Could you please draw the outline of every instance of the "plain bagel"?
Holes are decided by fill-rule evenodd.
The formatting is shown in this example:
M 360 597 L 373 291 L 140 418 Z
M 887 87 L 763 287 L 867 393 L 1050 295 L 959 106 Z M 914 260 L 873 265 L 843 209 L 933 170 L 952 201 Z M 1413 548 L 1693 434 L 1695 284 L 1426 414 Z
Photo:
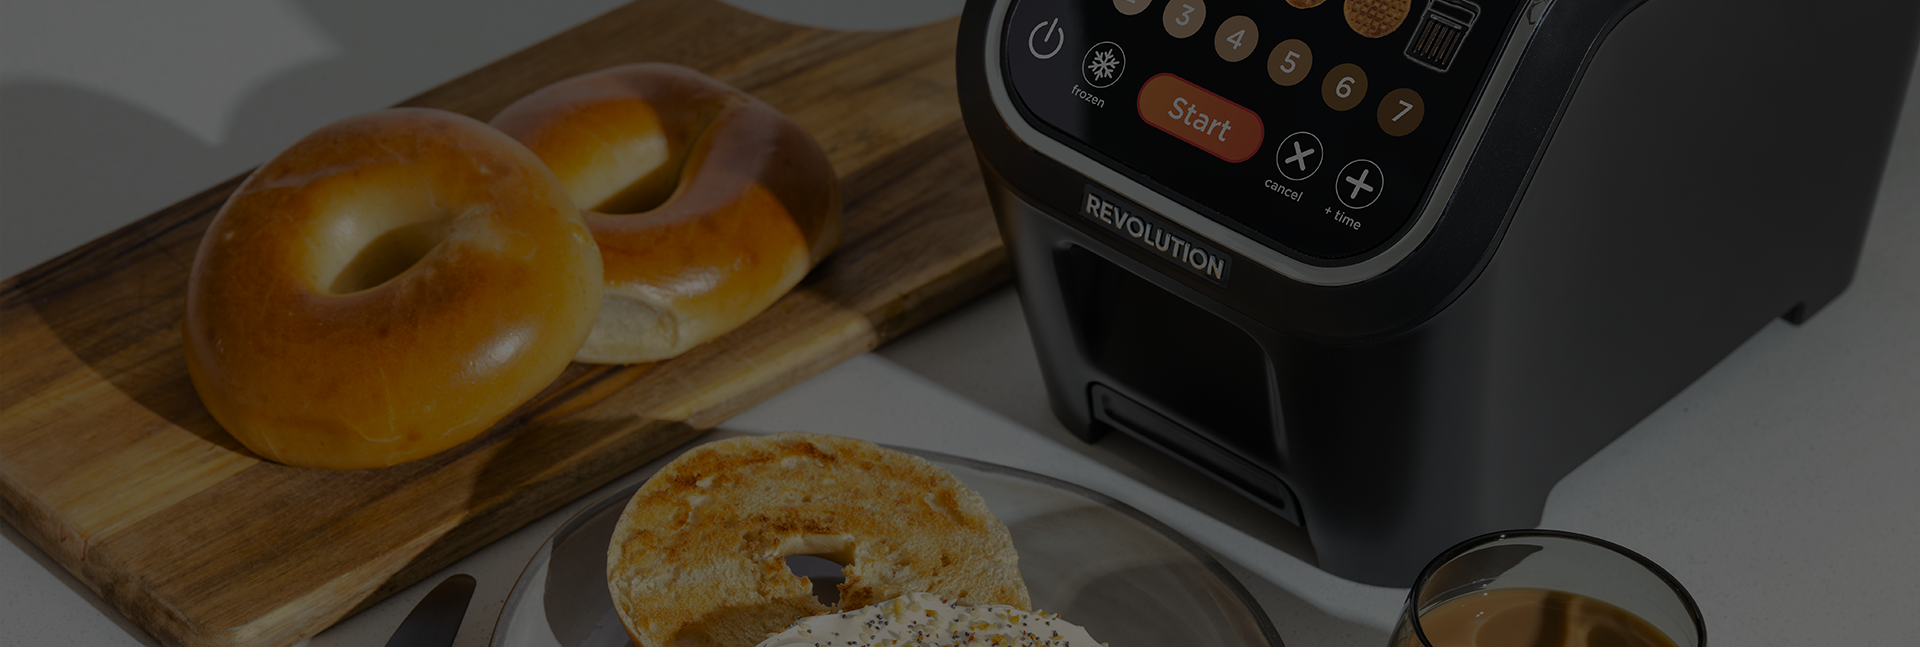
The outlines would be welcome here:
M 670 358 L 729 331 L 769 307 L 839 243 L 840 203 L 836 176 L 820 147 L 793 122 L 765 103 L 688 68 L 660 62 L 615 67 L 553 84 L 510 104 L 490 123 L 525 144 L 552 168 L 585 216 L 602 252 L 606 283 L 599 323 L 574 359 L 596 363 L 632 363 Z
M 553 382 L 596 321 L 602 277 L 596 245 L 557 180 L 524 146 L 473 119 L 433 109 L 392 109 L 349 118 L 318 129 L 255 171 L 220 209 L 203 237 L 190 273 L 183 336 L 191 381 L 212 415 L 238 440 L 265 458 L 294 466 L 348 469 L 384 466 L 421 458 L 474 437 Z
M 634 642 L 642 647 L 753 645 L 801 617 L 855 609 L 913 592 L 929 592 L 958 605 L 998 604 L 1031 609 L 1008 530 L 977 494 L 947 471 L 920 458 L 854 439 L 791 432 L 769 436 L 731 438 L 691 449 L 650 478 L 630 500 L 616 526 L 608 551 L 608 581 L 615 608 Z M 815 554 L 845 565 L 839 605 L 831 608 L 814 599 L 809 581 L 788 571 L 786 556 Z

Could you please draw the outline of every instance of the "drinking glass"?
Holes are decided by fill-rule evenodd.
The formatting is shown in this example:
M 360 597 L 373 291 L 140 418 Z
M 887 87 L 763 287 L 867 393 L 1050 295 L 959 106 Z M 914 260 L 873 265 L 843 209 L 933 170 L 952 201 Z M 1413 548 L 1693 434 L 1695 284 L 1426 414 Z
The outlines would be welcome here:
M 1473 645 L 1437 644 L 1429 640 L 1420 617 L 1458 598 L 1503 589 L 1529 588 L 1570 593 L 1606 602 L 1637 616 L 1679 647 L 1706 647 L 1705 623 L 1692 597 L 1671 574 L 1643 556 L 1615 544 L 1590 536 L 1554 530 L 1516 530 L 1486 534 L 1458 544 L 1432 560 L 1417 578 L 1389 645 L 1393 647 L 1469 647 Z

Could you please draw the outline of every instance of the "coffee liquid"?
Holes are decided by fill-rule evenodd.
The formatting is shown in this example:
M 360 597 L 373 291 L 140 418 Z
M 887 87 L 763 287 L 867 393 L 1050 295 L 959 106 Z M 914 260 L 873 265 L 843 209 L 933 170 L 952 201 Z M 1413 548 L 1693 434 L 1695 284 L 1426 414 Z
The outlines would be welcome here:
M 1422 614 L 1419 624 L 1433 647 L 1676 647 L 1675 643 L 1640 617 L 1609 603 L 1577 594 L 1537 588 L 1509 588 L 1476 592 L 1450 600 Z

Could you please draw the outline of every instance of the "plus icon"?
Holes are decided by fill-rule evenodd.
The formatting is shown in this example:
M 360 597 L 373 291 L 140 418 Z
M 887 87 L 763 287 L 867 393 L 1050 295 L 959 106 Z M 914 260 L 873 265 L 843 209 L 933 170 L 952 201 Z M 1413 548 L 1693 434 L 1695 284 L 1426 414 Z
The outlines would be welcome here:
M 1349 197 L 1351 199 L 1356 199 L 1362 191 L 1374 192 L 1374 187 L 1365 182 L 1372 170 L 1363 168 L 1358 177 L 1347 177 L 1343 179 L 1353 185 L 1353 190 Z
M 1342 204 L 1352 209 L 1363 209 L 1374 203 L 1384 189 L 1384 174 L 1378 165 L 1368 160 L 1361 159 L 1347 164 L 1338 175 L 1336 196 Z

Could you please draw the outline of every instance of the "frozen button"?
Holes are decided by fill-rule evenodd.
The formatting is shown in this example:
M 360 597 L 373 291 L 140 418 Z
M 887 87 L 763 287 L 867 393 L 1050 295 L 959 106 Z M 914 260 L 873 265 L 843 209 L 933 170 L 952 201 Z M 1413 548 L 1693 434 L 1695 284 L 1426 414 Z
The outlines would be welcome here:
M 1149 79 L 1143 86 L 1137 98 L 1137 109 L 1143 121 L 1229 162 L 1241 162 L 1253 156 L 1259 149 L 1264 137 L 1264 127 L 1259 117 L 1251 111 L 1170 73 L 1161 73 Z
M 1111 41 L 1103 41 L 1088 50 L 1083 59 L 1081 72 L 1085 81 L 1095 88 L 1105 88 L 1113 85 L 1125 71 L 1125 55 L 1120 46 Z

